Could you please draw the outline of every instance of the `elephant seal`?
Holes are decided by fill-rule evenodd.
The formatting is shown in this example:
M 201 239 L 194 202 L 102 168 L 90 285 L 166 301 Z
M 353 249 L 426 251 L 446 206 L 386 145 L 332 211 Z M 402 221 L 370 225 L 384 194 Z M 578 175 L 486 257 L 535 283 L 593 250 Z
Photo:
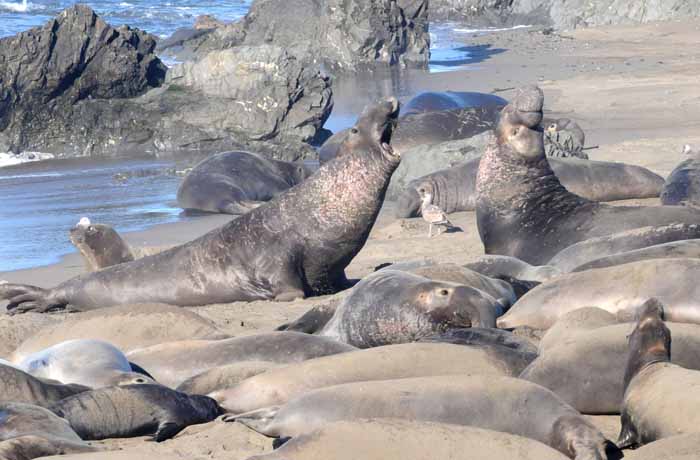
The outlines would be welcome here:
M 424 92 L 415 96 L 406 103 L 402 112 L 402 116 L 405 116 L 429 112 L 443 111 L 468 108 L 489 107 L 495 107 L 500 110 L 507 104 L 506 100 L 493 94 L 474 92 L 460 92 L 447 91 L 443 92 Z
M 302 333 L 285 331 L 259 334 L 221 340 L 190 340 L 161 344 L 133 351 L 128 354 L 129 360 L 148 370 L 159 383 L 175 388 L 187 379 L 216 367 L 244 361 L 263 361 L 281 364 L 295 363 L 319 357 L 356 350 L 355 347 L 326 338 Z
M 93 224 L 86 216 L 80 219 L 77 225 L 70 230 L 70 239 L 73 244 L 79 251 L 86 265 L 88 271 L 95 271 L 121 263 L 133 261 L 135 258 L 129 246 L 111 226 L 103 224 Z
M 3 401 L 0 405 L 0 458 L 10 460 L 22 460 L 61 454 L 94 452 L 101 450 L 86 443 L 76 434 L 65 420 L 57 416 L 48 409 L 29 404 Z
M 617 316 L 605 310 L 595 307 L 583 307 L 565 314 L 552 325 L 546 332 L 540 341 L 539 346 L 539 352 L 543 354 L 548 350 L 574 341 L 578 333 L 615 325 L 619 323 Z
M 157 344 L 182 340 L 207 339 L 211 340 L 227 338 L 228 335 L 219 330 L 214 323 L 189 310 L 165 304 L 137 304 L 112 307 L 74 314 L 59 323 L 46 326 L 30 336 L 16 348 L 12 355 L 12 361 L 19 362 L 29 355 L 65 341 L 83 339 L 93 339 L 107 342 L 124 352 Z
M 576 272 L 599 268 L 603 268 L 652 259 L 669 258 L 700 258 L 700 239 L 691 239 L 671 242 L 642 248 L 630 251 L 618 253 L 590 261 L 575 268 L 571 271 Z
M 318 334 L 361 348 L 366 348 L 414 341 L 418 338 L 460 327 L 495 327 L 497 317 L 504 312 L 505 306 L 485 292 L 466 286 L 453 283 L 434 281 L 424 277 L 396 270 L 383 269 L 364 278 L 338 306 L 333 316 Z
M 12 366 L 0 364 L 0 399 L 3 400 L 29 404 L 43 407 L 47 407 L 64 398 L 85 391 L 89 390 L 89 388 L 81 385 L 68 385 L 42 380 Z
M 700 151 L 695 151 L 689 145 L 685 145 L 683 153 L 689 157 L 676 166 L 665 181 L 660 198 L 662 205 L 691 205 L 695 206 L 700 205 Z
M 624 398 L 621 408 L 622 425 L 618 445 L 622 448 L 650 443 L 656 440 L 683 434 L 697 433 L 700 422 L 700 395 L 697 390 L 700 386 L 700 371 L 688 369 L 671 362 L 672 333 L 663 321 L 664 309 L 660 304 L 650 304 L 643 312 L 634 330 L 629 338 L 629 349 L 624 381 Z M 674 335 L 673 348 L 676 347 Z
M 558 276 L 562 273 L 558 268 L 548 265 L 540 266 L 534 266 L 514 257 L 494 255 L 484 255 L 475 261 L 465 265 L 465 267 L 489 277 L 500 279 L 504 277 L 541 283 L 549 280 Z
M 512 377 L 451 375 L 445 376 L 351 383 L 319 389 L 293 399 L 283 406 L 263 409 L 236 416 L 224 416 L 225 421 L 236 420 L 269 437 L 293 437 L 303 435 L 334 421 L 379 418 L 397 418 L 409 421 L 423 421 L 464 425 L 504 432 L 536 440 L 556 449 L 573 459 L 607 459 L 606 451 L 615 452 L 616 448 L 589 422 L 574 409 L 562 401 L 552 392 L 540 386 Z
M 196 375 L 182 382 L 175 390 L 189 394 L 201 394 L 205 395 L 216 391 L 234 387 L 242 381 L 283 365 L 277 363 L 258 361 L 244 361 L 240 362 L 216 367 Z
M 634 450 L 627 450 L 624 458 L 627 460 L 695 460 L 700 449 L 700 433 L 695 432 L 684 435 L 678 435 L 665 438 L 643 446 Z
M 191 242 L 157 254 L 69 280 L 52 289 L 14 284 L 0 284 L 0 299 L 9 299 L 8 312 L 47 311 L 71 305 L 81 311 L 115 305 L 155 302 L 186 306 L 257 300 L 285 301 L 303 297 L 333 293 L 350 286 L 343 271 L 364 245 L 381 207 L 390 177 L 400 162 L 400 155 L 389 145 L 399 109 L 398 101 L 392 98 L 367 108 L 341 147 L 342 158 L 323 166 L 310 178 L 250 212 Z
M 634 327 L 634 323 L 623 323 L 575 333 L 558 345 L 549 346 L 521 373 L 519 377 L 550 389 L 566 402 L 581 412 L 591 414 L 619 414 L 624 392 L 624 374 L 628 348 L 626 339 Z M 677 339 L 672 350 L 672 359 L 675 364 L 694 369 L 700 369 L 700 326 L 692 324 L 667 323 Z
M 425 342 L 446 343 L 464 345 L 487 346 L 495 345 L 500 347 L 504 347 L 515 351 L 522 355 L 522 361 L 528 364 L 537 357 L 538 349 L 532 342 L 509 331 L 493 328 L 468 328 L 464 329 L 452 329 L 443 333 L 432 336 L 419 339 L 418 342 Z
M 700 225 L 692 224 L 671 224 L 657 227 L 644 227 L 584 240 L 565 248 L 552 257 L 548 264 L 554 266 L 565 272 L 569 272 L 582 265 L 598 259 L 634 250 L 671 242 L 693 239 L 700 239 Z
M 700 287 L 696 281 L 700 273 L 700 259 L 652 259 L 618 266 L 585 271 L 564 275 L 536 287 L 523 296 L 508 312 L 497 320 L 498 327 L 507 328 L 526 326 L 538 329 L 547 329 L 566 313 L 583 307 L 594 306 L 615 314 L 620 320 L 633 319 L 638 315 L 640 306 L 649 298 L 657 298 L 667 306 L 666 316 L 669 321 L 700 324 Z M 669 277 L 670 272 L 675 276 Z
M 317 389 L 353 382 L 402 379 L 416 377 L 426 377 L 438 375 L 471 375 L 516 376 L 529 363 L 524 361 L 511 349 L 497 345 L 485 346 L 468 346 L 443 343 L 409 343 L 384 346 L 309 360 L 295 365 L 272 370 L 245 380 L 235 387 L 209 394 L 231 413 L 240 413 L 275 405 L 279 405 Z
M 223 413 L 215 400 L 206 396 L 198 395 L 189 395 L 158 385 L 129 385 L 93 390 L 64 399 L 50 408 L 54 413 L 66 420 L 82 440 L 91 440 L 152 435 L 157 443 L 171 438 L 189 425 L 208 423 Z
M 257 154 L 241 151 L 219 153 L 209 157 L 200 162 L 186 175 L 177 192 L 178 205 L 187 211 L 199 211 L 230 214 L 244 214 L 301 182 L 311 175 L 311 171 L 302 164 L 298 164 L 265 158 Z
M 545 148 L 547 157 L 561 157 L 559 158 L 573 157 L 587 160 L 588 156 L 583 150 L 585 143 L 585 133 L 576 122 L 568 118 L 561 118 L 553 120 L 544 120 L 543 123 L 545 127 Z
M 131 365 L 124 354 L 114 346 L 104 341 L 87 339 L 62 342 L 46 349 L 29 355 L 17 363 L 19 367 L 33 376 L 57 381 L 68 384 L 76 384 L 94 388 L 118 385 L 149 383 L 151 379 L 142 373 L 134 372 Z
M 641 227 L 667 225 L 673 223 L 700 223 L 700 211 L 680 206 L 643 207 L 639 206 L 609 206 L 586 199 L 569 192 L 554 173 L 544 153 L 543 136 L 540 126 L 544 98 L 541 90 L 534 86 L 520 89 L 518 94 L 502 112 L 496 131 L 497 140 L 487 148 L 481 160 L 477 180 L 477 226 L 487 254 L 511 255 L 534 265 L 546 263 L 559 251 L 580 241 Z
M 470 460 L 514 459 L 523 460 L 566 460 L 566 456 L 541 443 L 525 438 L 505 433 L 458 425 L 391 419 L 376 419 L 378 420 L 346 421 L 330 423 L 310 433 L 292 439 L 273 452 L 252 457 L 248 460 L 307 460 L 311 458 L 321 458 L 339 460 L 354 460 L 358 458 L 357 450 L 361 450 L 362 460 L 383 460 L 390 459 L 413 460 L 435 459 Z
M 548 162 L 553 172 L 566 189 L 584 198 L 595 201 L 612 201 L 629 199 L 658 197 L 663 183 L 663 178 L 643 167 L 616 162 L 588 161 L 571 158 L 549 158 Z M 478 171 L 481 159 L 476 158 L 462 164 L 417 178 L 410 182 L 398 199 L 396 213 L 397 218 L 415 217 L 420 215 L 420 199 L 421 189 L 432 194 L 434 203 L 449 213 L 476 210 L 476 185 Z

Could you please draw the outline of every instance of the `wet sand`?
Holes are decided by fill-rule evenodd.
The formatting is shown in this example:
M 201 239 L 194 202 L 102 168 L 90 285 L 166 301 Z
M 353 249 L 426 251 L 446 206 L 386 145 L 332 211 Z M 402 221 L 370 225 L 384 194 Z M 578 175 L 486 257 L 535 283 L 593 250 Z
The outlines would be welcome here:
M 482 50 L 503 49 L 461 71 L 416 76 L 410 85 L 421 90 L 490 91 L 532 83 L 538 83 L 545 92 L 547 110 L 553 114 L 565 114 L 578 121 L 587 133 L 587 144 L 600 146 L 588 152 L 593 160 L 621 161 L 647 167 L 665 177 L 682 158 L 681 148 L 687 143 L 700 145 L 700 87 L 697 83 L 700 60 L 700 20 L 678 22 L 654 23 L 641 26 L 613 26 L 555 34 L 521 30 L 464 39 L 467 46 L 483 46 Z M 387 202 L 365 247 L 349 266 L 348 274 L 352 279 L 364 276 L 381 263 L 430 258 L 446 262 L 466 263 L 484 253 L 477 231 L 474 213 L 456 213 L 450 219 L 464 231 L 427 238 L 427 225 L 420 219 L 393 219 L 392 204 Z M 184 458 L 245 458 L 250 454 L 270 449 L 270 443 L 239 425 L 225 426 L 214 423 L 198 427 L 191 427 L 172 440 L 159 445 L 143 442 L 144 438 L 99 443 L 110 447 L 171 454 Z M 316 298 L 284 303 L 264 302 L 239 303 L 192 308 L 198 313 L 217 322 L 222 329 L 233 335 L 249 334 L 270 329 L 299 315 L 312 306 L 328 299 Z M 143 232 L 127 234 L 128 242 L 138 246 L 166 246 L 190 240 L 227 221 L 229 216 L 208 216 L 190 222 L 162 225 Z M 53 266 L 0 274 L 0 279 L 49 286 L 83 272 L 82 263 L 76 254 Z M 357 107 L 364 105 L 362 83 L 339 82 L 336 92 L 336 106 Z M 392 81 L 379 81 L 368 91 L 375 96 L 392 92 Z M 617 428 L 616 421 L 607 417 L 599 420 L 610 436 Z M 659 200 L 649 199 L 624 203 L 656 205 Z M 501 91 L 500 95 L 508 99 L 509 91 Z

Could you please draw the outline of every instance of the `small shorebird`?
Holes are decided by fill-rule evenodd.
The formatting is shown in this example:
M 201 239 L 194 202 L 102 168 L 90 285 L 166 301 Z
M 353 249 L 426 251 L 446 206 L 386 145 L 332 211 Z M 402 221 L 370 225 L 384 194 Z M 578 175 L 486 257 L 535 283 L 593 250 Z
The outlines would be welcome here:
M 424 189 L 419 190 L 422 199 L 421 208 L 421 213 L 424 220 L 429 223 L 429 238 L 432 237 L 432 229 L 434 225 L 438 227 L 438 235 L 442 233 L 441 228 L 447 229 L 453 227 L 446 214 L 441 208 L 431 203 L 432 199 L 432 194 Z

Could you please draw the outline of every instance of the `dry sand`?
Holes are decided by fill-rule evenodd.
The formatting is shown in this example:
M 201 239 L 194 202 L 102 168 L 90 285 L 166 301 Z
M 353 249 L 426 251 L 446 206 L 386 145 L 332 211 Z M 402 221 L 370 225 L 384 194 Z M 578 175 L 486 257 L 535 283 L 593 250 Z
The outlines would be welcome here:
M 545 91 L 547 111 L 557 114 L 565 114 L 579 121 L 587 134 L 587 144 L 601 146 L 588 152 L 591 159 L 623 162 L 645 166 L 665 177 L 681 159 L 684 143 L 700 144 L 700 50 L 696 45 L 700 40 L 700 20 L 654 23 L 641 26 L 609 26 L 560 34 L 544 33 L 540 30 L 520 30 L 479 37 L 465 36 L 465 43 L 503 50 L 462 71 L 419 76 L 410 83 L 421 90 L 489 91 L 537 82 Z M 420 219 L 394 220 L 391 203 L 387 203 L 365 247 L 348 268 L 348 276 L 356 278 L 365 276 L 381 263 L 430 258 L 446 262 L 466 263 L 483 254 L 483 249 L 476 228 L 474 213 L 459 213 L 450 217 L 463 231 L 427 239 L 427 226 Z M 270 448 L 270 442 L 236 424 L 213 423 L 187 429 L 173 440 L 160 444 L 145 442 L 143 438 L 99 443 L 112 448 L 134 449 L 171 454 L 190 459 L 241 459 Z M 299 315 L 311 306 L 329 299 L 318 298 L 286 303 L 258 302 L 208 306 L 193 309 L 233 335 L 248 334 L 270 329 Z M 128 242 L 137 246 L 165 246 L 186 242 L 227 221 L 228 216 L 211 216 L 184 223 L 170 224 L 127 235 Z M 83 272 L 83 265 L 76 254 L 59 263 L 48 267 L 0 274 L 0 280 L 50 286 Z M 336 104 L 361 108 L 364 103 L 358 94 L 365 94 L 367 87 L 348 81 L 339 81 Z M 618 420 L 609 418 L 599 419 L 608 436 L 614 437 Z M 370 93 L 373 97 L 393 91 L 391 85 L 379 81 Z M 634 200 L 633 203 L 658 204 L 658 200 Z M 498 94 L 509 97 L 508 90 Z

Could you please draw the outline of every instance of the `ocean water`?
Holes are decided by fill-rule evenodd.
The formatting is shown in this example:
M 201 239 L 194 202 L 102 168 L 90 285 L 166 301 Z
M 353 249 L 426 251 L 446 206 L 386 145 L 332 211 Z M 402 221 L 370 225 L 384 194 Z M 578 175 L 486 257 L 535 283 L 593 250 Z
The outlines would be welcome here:
M 137 169 L 162 168 L 170 165 L 162 162 L 144 161 L 103 162 L 87 161 L 46 161 L 20 164 L 16 157 L 0 152 L 0 272 L 56 263 L 64 255 L 74 251 L 68 237 L 68 231 L 83 215 L 95 222 L 111 224 L 119 231 L 135 231 L 185 218 L 176 206 L 175 197 L 180 178 L 166 175 L 133 178 L 122 184 L 112 178 L 115 174 Z M 334 85 L 336 104 L 326 127 L 334 131 L 350 126 L 367 102 L 391 94 L 405 100 L 426 89 L 426 75 L 466 68 L 484 61 L 497 51 L 462 45 L 465 34 L 490 33 L 489 29 L 472 29 L 462 24 L 431 24 L 431 62 L 428 70 L 404 72 L 378 72 L 369 76 L 338 79 Z M 239 19 L 246 14 L 252 0 L 173 0 L 165 2 L 149 0 L 101 0 L 85 1 L 112 25 L 128 24 L 162 37 L 169 36 L 176 28 L 192 26 L 197 15 L 210 14 L 227 21 Z M 0 39 L 42 24 L 75 2 L 68 0 L 0 0 Z

